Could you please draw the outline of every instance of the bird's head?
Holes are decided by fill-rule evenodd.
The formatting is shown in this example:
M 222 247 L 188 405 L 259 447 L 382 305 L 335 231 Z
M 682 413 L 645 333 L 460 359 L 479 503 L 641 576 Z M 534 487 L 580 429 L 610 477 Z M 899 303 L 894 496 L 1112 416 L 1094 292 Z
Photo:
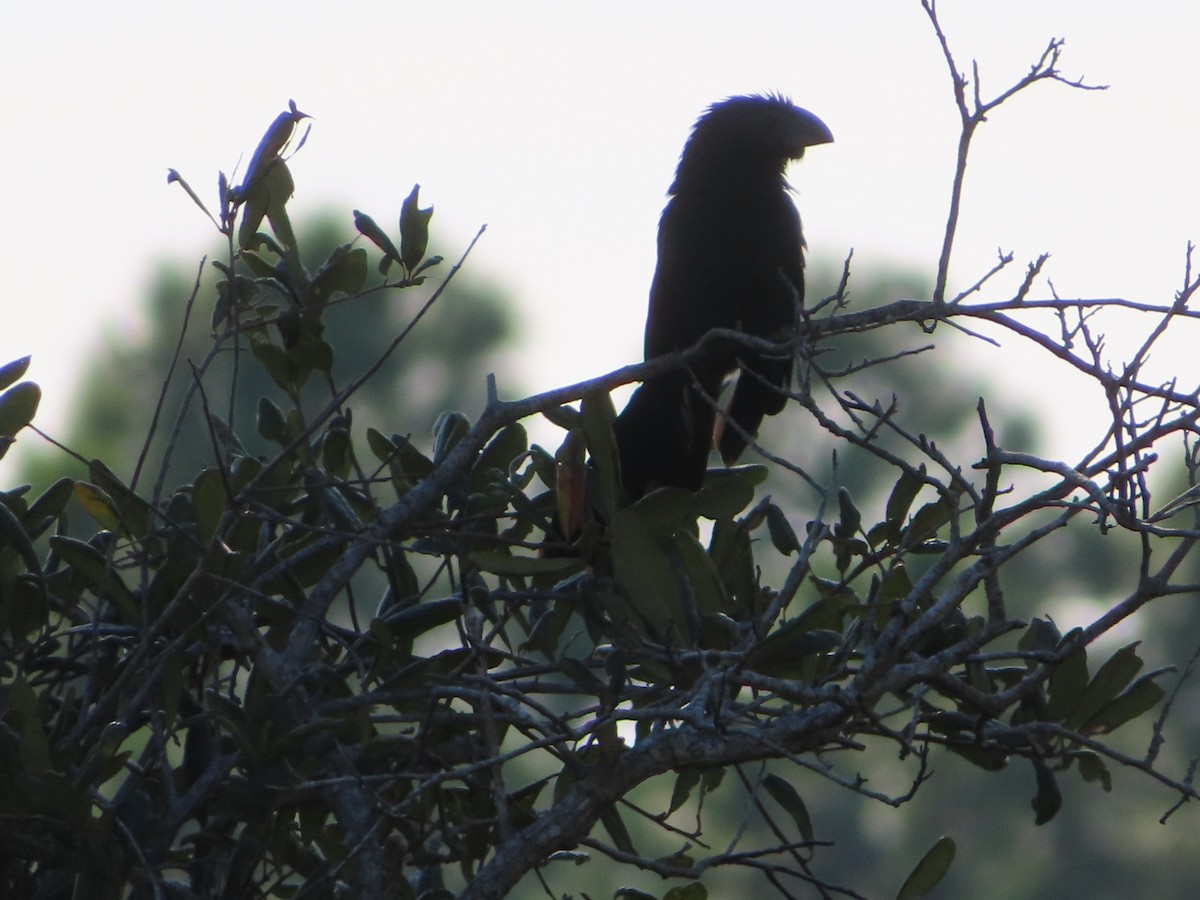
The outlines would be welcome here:
M 801 158 L 807 147 L 834 141 L 829 128 L 814 114 L 793 104 L 787 97 L 775 94 L 733 96 L 712 105 L 696 123 L 682 154 L 672 193 L 685 186 L 693 174 L 709 178 L 714 172 L 736 175 L 781 176 L 789 160 Z

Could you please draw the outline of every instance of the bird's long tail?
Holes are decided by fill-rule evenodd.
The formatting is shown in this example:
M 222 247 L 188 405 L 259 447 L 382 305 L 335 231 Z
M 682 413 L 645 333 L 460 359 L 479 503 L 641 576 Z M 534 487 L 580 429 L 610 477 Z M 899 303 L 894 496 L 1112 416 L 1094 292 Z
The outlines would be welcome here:
M 656 486 L 676 486 L 692 491 L 698 490 L 703 481 L 712 444 L 715 410 L 710 400 L 699 394 L 693 384 L 693 373 L 684 370 L 651 377 L 637 389 L 613 425 L 620 460 L 623 487 L 629 499 L 635 500 Z M 722 375 L 698 376 L 700 387 L 709 398 L 715 398 L 720 389 Z
M 792 360 L 761 357 L 743 362 L 745 369 L 740 373 L 724 417 L 736 424 L 737 428 L 731 427 L 728 422 L 721 422 L 718 432 L 718 444 L 722 460 L 727 466 L 736 462 L 748 445 L 748 439 L 756 435 L 765 415 L 775 415 L 783 409 L 787 400 L 786 389 L 791 379 Z

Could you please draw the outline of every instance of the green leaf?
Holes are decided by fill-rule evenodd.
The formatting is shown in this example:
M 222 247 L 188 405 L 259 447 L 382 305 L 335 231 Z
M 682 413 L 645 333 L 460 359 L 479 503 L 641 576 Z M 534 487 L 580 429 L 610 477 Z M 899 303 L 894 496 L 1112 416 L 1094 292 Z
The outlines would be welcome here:
M 693 635 L 692 623 L 688 621 L 675 567 L 634 506 L 617 512 L 613 519 L 610 532 L 614 574 L 632 606 L 651 629 L 655 638 L 665 643 L 678 644 L 678 637 Z M 671 634 L 678 636 L 676 642 L 669 639 Z
M 1031 761 L 1035 771 L 1037 786 L 1037 791 L 1031 803 L 1035 813 L 1035 824 L 1040 825 L 1047 823 L 1056 815 L 1062 805 L 1062 796 L 1053 773 L 1041 759 L 1033 757 Z
M 709 553 L 715 564 L 728 593 L 738 601 L 740 608 L 739 618 L 745 618 L 754 612 L 753 604 L 756 596 L 756 567 L 748 528 L 742 523 L 718 519 L 714 525 L 710 542 Z
M 1153 680 L 1160 675 L 1174 670 L 1171 666 L 1148 674 L 1138 679 L 1112 701 L 1086 721 L 1080 729 L 1085 734 L 1105 734 L 1113 731 L 1127 722 L 1137 718 L 1158 705 L 1165 695 L 1165 690 Z
M 362 248 L 352 248 L 349 244 L 339 246 L 333 251 L 313 279 L 312 291 L 315 302 L 323 303 L 336 294 L 352 295 L 361 290 L 365 282 L 368 269 L 367 252 Z
M 266 440 L 284 446 L 290 441 L 286 417 L 278 405 L 266 396 L 261 396 L 258 402 L 256 420 L 256 426 L 259 434 Z
M 13 436 L 33 420 L 40 402 L 41 390 L 35 382 L 21 382 L 0 395 L 0 436 Z
M 930 891 L 940 883 L 952 864 L 956 851 L 956 845 L 952 838 L 942 836 L 924 856 L 910 874 L 896 895 L 896 900 L 914 900 L 927 896 Z
M 728 770 L 724 767 L 706 769 L 703 774 L 702 782 L 703 788 L 706 793 L 711 793 L 717 790 L 721 785 Z
M 555 455 L 536 443 L 529 448 L 529 457 L 530 465 L 536 475 L 547 488 L 553 488 L 557 478 L 557 463 Z
M 412 276 L 415 276 L 422 272 L 443 262 L 444 258 L 439 255 L 433 255 L 424 260 L 412 270 Z
M 1051 673 L 1047 687 L 1049 698 L 1042 716 L 1048 721 L 1064 721 L 1077 710 L 1088 682 L 1087 654 L 1085 647 L 1081 645 L 1065 657 Z M 1073 637 L 1079 630 L 1074 630 L 1067 637 Z
M 894 603 L 908 596 L 913 591 L 913 585 L 906 566 L 902 561 L 898 560 L 888 568 L 882 579 L 873 581 L 871 600 L 875 613 L 876 625 L 882 627 L 886 623 L 893 610 Z
M 714 614 L 728 611 L 729 605 L 728 596 L 716 567 L 697 537 L 688 531 L 680 530 L 674 537 L 673 542 L 681 560 L 683 569 L 694 600 L 695 606 L 700 614 Z
M 655 535 L 669 538 L 681 529 L 696 530 L 695 519 L 698 514 L 697 510 L 696 495 L 680 488 L 667 487 L 655 490 L 639 499 L 631 508 L 636 510 L 639 518 L 649 532 Z
M 77 572 L 97 595 L 105 596 L 113 602 L 125 623 L 132 624 L 139 622 L 138 605 L 132 593 L 119 576 L 110 566 L 101 552 L 87 543 L 62 535 L 54 535 L 49 538 L 52 550 L 69 566 Z
M 227 508 L 228 501 L 221 473 L 215 469 L 204 469 L 195 480 L 192 490 L 192 500 L 198 536 L 201 542 L 206 544 L 213 538 L 219 523 Z
M 865 558 L 869 550 L 867 543 L 839 522 L 834 528 L 831 541 L 835 556 L 835 562 L 839 573 L 846 573 L 855 557 Z M 851 522 L 858 516 L 856 509 L 851 515 Z
M 673 813 L 684 805 L 690 797 L 691 793 L 701 783 L 701 770 L 694 768 L 686 768 L 678 771 L 668 810 L 668 815 Z
M 0 545 L 6 544 L 14 549 L 26 566 L 27 571 L 40 575 L 42 570 L 41 565 L 30 539 L 20 521 L 6 503 L 0 502 Z
M 445 411 L 440 414 L 435 421 L 433 429 L 434 442 L 433 447 L 433 460 L 435 465 L 442 463 L 453 448 L 470 429 L 470 421 L 463 413 L 455 411 Z
M 402 205 L 400 220 L 401 250 L 400 257 L 410 274 L 422 260 L 427 249 L 430 219 L 433 213 L 433 207 L 421 209 L 418 204 L 420 185 L 416 184 Z
M 107 494 L 95 485 L 85 482 L 77 482 L 74 487 L 75 497 L 77 501 L 89 516 L 103 529 L 115 532 L 119 530 L 120 516 L 115 504 Z
M 554 456 L 553 490 L 552 494 L 556 516 L 554 532 L 565 538 L 571 538 L 579 534 L 586 519 L 588 471 L 586 465 L 586 439 L 581 429 L 568 432 Z
M 619 813 L 619 809 L 615 805 L 606 807 L 600 818 L 601 823 L 607 832 L 614 845 L 625 853 L 636 855 L 637 851 Z
M 914 547 L 935 537 L 940 529 L 950 521 L 953 511 L 950 505 L 943 499 L 939 499 L 923 506 L 914 514 L 903 534 L 902 544 L 907 547 Z
M 263 473 L 264 465 L 260 459 L 243 456 L 237 456 L 231 461 L 229 474 L 230 478 L 230 490 L 236 494 L 245 489 L 247 485 Z M 259 489 L 269 491 L 290 485 L 287 465 L 278 465 L 266 477 L 265 481 L 259 484 Z
M 1065 721 L 1067 728 L 1078 728 L 1095 716 L 1129 685 L 1143 666 L 1143 662 L 1135 652 L 1141 641 L 1136 641 L 1121 648 L 1103 663 L 1084 691 L 1077 705 Z
M 228 320 L 233 304 L 230 294 L 229 282 L 218 282 L 216 287 L 217 295 L 210 318 L 210 329 L 215 334 L 220 332 L 222 324 Z
M 302 387 L 313 371 L 319 371 L 327 376 L 331 375 L 333 359 L 332 347 L 327 341 L 305 334 L 300 341 L 288 351 L 288 356 L 293 366 L 297 386 Z
M 789 781 L 774 773 L 768 773 L 763 780 L 763 787 L 778 804 L 790 815 L 797 827 L 803 841 L 811 842 L 814 837 L 812 822 L 806 807 L 798 793 Z
M 385 436 L 373 427 L 368 427 L 366 434 L 369 449 L 381 463 L 387 463 L 398 451 L 397 447 Z
M 472 469 L 469 484 L 472 491 L 485 491 L 495 478 L 494 472 L 499 472 L 502 478 L 506 478 L 515 460 L 528 450 L 528 437 L 524 426 L 518 422 L 505 427 L 491 439 L 481 452 Z
M 108 575 L 103 554 L 93 546 L 82 541 L 62 535 L 55 535 L 50 538 L 51 549 L 59 555 L 66 564 L 77 570 L 94 583 L 102 582 Z
M 408 438 L 393 435 L 393 440 L 398 450 L 397 463 L 406 478 L 415 481 L 425 477 L 433 472 L 435 468 L 434 462 L 417 449 Z
M 353 451 L 349 434 L 344 428 L 330 428 L 324 435 L 321 448 L 322 456 L 322 468 L 331 475 L 338 478 L 347 478 L 350 474 Z
M 885 519 L 888 537 L 892 543 L 898 542 L 911 506 L 924 483 L 925 466 L 922 464 L 916 472 L 905 470 L 894 486 L 886 504 Z
M 330 524 L 335 528 L 341 531 L 353 533 L 363 530 L 363 522 L 348 499 L 344 490 L 336 486 L 327 485 L 321 488 L 319 492 L 312 492 L 310 496 L 320 501 L 321 507 L 327 516 Z M 244 549 L 238 545 L 235 549 Z
M 260 242 L 258 230 L 267 213 L 270 202 L 270 193 L 260 179 L 244 191 L 243 202 L 237 236 L 239 250 L 243 251 L 256 249 Z
M 264 339 L 255 340 L 251 339 L 251 349 L 255 357 L 278 386 L 292 396 L 302 385 L 292 359 L 283 348 Z
M 134 537 L 141 538 L 149 534 L 151 505 L 140 497 L 103 462 L 98 459 L 91 459 L 88 465 L 89 476 L 95 483 L 111 500 L 115 509 L 118 513 L 124 533 Z
M 277 271 L 273 262 L 269 261 L 255 251 L 245 250 L 240 253 L 240 258 L 253 275 L 259 278 L 277 282 Z
M 1112 780 L 1111 775 L 1103 758 L 1097 753 L 1090 751 L 1081 751 L 1076 758 L 1081 775 L 1088 783 L 1099 782 L 1106 793 L 1112 792 Z
M 1059 630 L 1052 620 L 1047 618 L 1034 617 L 1018 641 L 1018 649 L 1028 652 L 1037 651 L 1051 651 L 1058 647 L 1063 639 Z
M 862 517 L 860 512 L 854 503 L 849 491 L 844 487 L 839 487 L 838 492 L 840 528 L 844 536 L 848 537 L 858 532 L 861 526 Z
M 678 885 L 669 889 L 663 896 L 663 900 L 707 900 L 709 895 L 706 887 L 701 882 L 692 882 L 685 885 Z
M 275 234 L 283 246 L 285 257 L 291 265 L 291 271 L 297 275 L 302 274 L 297 253 L 298 245 L 286 209 L 286 204 L 294 194 L 294 181 L 285 160 L 278 159 L 269 168 L 263 182 L 268 192 L 267 217 Z
M 4 390 L 23 377 L 28 368 L 31 361 L 31 357 L 27 356 L 0 366 L 0 390 Z
M 434 463 L 414 446 L 408 438 L 394 435 L 390 440 L 377 433 L 377 438 L 372 441 L 370 428 L 367 435 L 374 453 L 388 464 L 394 482 L 411 484 L 416 482 L 430 474 L 435 468 Z
M 747 465 L 721 469 L 708 470 L 701 489 L 695 494 L 700 515 L 711 520 L 729 519 L 736 515 L 753 501 L 755 490 L 767 477 L 768 469 L 762 465 Z
M 368 215 L 355 209 L 353 213 L 355 226 L 358 231 L 374 243 L 385 253 L 385 260 L 401 261 L 400 252 L 380 226 Z M 386 267 L 381 265 L 381 270 L 386 272 Z
M 620 489 L 619 459 L 612 426 L 616 416 L 611 398 L 607 392 L 595 392 L 582 397 L 580 419 L 584 435 L 598 478 L 598 490 L 592 492 L 591 500 L 602 520 L 610 521 L 616 510 Z
M 73 495 L 74 480 L 65 476 L 59 479 L 42 493 L 29 508 L 24 518 L 25 526 L 40 532 L 45 526 L 40 524 L 47 520 L 53 521 L 58 519 Z M 37 537 L 36 533 L 31 533 L 30 537 Z
M 568 405 L 553 407 L 542 411 L 542 416 L 562 430 L 567 431 L 583 427 L 580 411 Z
M 769 536 L 776 550 L 783 555 L 788 556 L 800 550 L 801 544 L 795 532 L 782 509 L 772 502 L 767 504 L 766 515 Z

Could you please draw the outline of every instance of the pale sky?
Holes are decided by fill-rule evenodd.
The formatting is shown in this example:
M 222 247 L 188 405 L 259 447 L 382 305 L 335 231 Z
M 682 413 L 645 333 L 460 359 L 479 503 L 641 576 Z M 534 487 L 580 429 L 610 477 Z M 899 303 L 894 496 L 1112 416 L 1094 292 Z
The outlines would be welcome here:
M 297 183 L 294 220 L 311 210 L 362 210 L 390 224 L 413 183 L 420 182 L 447 256 L 456 255 L 482 223 L 489 227 L 470 264 L 476 277 L 496 279 L 524 312 L 530 350 L 525 387 L 538 391 L 603 372 L 638 359 L 657 221 L 682 143 L 703 107 L 732 93 L 784 91 L 831 126 L 837 143 L 815 148 L 791 172 L 813 259 L 836 262 L 852 247 L 861 271 L 901 263 L 932 278 L 945 217 L 958 122 L 944 61 L 918 0 L 729 3 L 690 2 L 454 2 L 119 4 L 8 4 L 0 18 L 0 157 L 6 184 L 0 215 L 0 362 L 33 353 L 31 374 L 47 392 L 38 424 L 59 428 L 83 353 L 100 331 L 136 334 L 138 302 L 157 262 L 165 258 L 191 267 L 215 242 L 211 225 L 165 177 L 176 167 L 206 199 L 214 199 L 217 170 L 232 173 L 290 97 L 314 117 L 312 135 L 291 166 Z M 1013 100 L 984 125 L 972 153 L 954 275 L 958 288 L 975 279 L 1003 247 L 1023 261 L 1051 251 L 1049 275 L 1062 296 L 1118 296 L 1167 303 L 1181 283 L 1185 242 L 1200 239 L 1197 179 L 1200 6 L 1188 3 L 942 0 L 943 23 L 962 66 L 978 59 L 987 98 L 1026 72 L 1050 37 L 1067 37 L 1062 72 L 1112 86 L 1105 93 L 1082 93 L 1048 82 Z M 1055 389 L 1036 360 L 1014 366 L 1019 348 L 1010 340 L 1001 352 L 979 346 L 979 363 L 1006 371 L 1017 394 L 1043 398 Z M 1195 384 L 1194 339 L 1166 362 Z M 1021 265 L 985 299 L 1002 299 L 1019 279 Z

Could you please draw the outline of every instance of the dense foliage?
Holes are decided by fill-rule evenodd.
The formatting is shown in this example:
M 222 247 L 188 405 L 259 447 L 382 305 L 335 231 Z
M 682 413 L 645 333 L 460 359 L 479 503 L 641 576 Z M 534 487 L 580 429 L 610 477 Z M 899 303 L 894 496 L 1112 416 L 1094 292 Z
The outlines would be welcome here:
M 1038 260 L 1015 295 L 995 303 L 947 297 L 942 269 L 935 298 L 853 310 L 845 288 L 807 308 L 796 340 L 778 347 L 729 331 L 709 337 L 798 355 L 794 397 L 808 428 L 875 466 L 874 503 L 855 497 L 844 479 L 818 479 L 779 447 L 758 447 L 763 462 L 710 473 L 700 491 L 658 490 L 629 505 L 621 494 L 610 389 L 693 360 L 700 348 L 521 400 L 490 399 L 477 419 L 446 411 L 427 431 L 397 404 L 393 421 L 358 422 L 354 399 L 392 353 L 402 352 L 459 268 L 427 253 L 429 215 L 414 187 L 393 230 L 356 211 L 359 238 L 306 267 L 286 209 L 293 187 L 286 151 L 304 117 L 292 104 L 266 132 L 239 186 L 222 177 L 215 224 L 228 244 L 215 297 L 194 295 L 188 309 L 208 309 L 213 341 L 206 357 L 163 374 L 188 386 L 179 410 L 153 409 L 146 444 L 163 434 L 167 449 L 157 471 L 93 458 L 86 479 L 62 478 L 36 495 L 27 485 L 0 493 L 0 891 L 11 897 L 503 897 L 528 875 L 558 894 L 587 882 L 591 853 L 671 880 L 666 897 L 705 897 L 705 874 L 720 866 L 754 870 L 782 895 L 848 893 L 821 878 L 821 838 L 797 785 L 800 771 L 895 806 L 923 788 L 936 747 L 958 754 L 986 773 L 1019 763 L 1031 767 L 1036 821 L 1056 816 L 1064 775 L 1108 787 L 1114 765 L 1138 769 L 1189 799 L 1197 796 L 1186 775 L 1159 772 L 1155 744 L 1138 759 L 1113 749 L 1106 736 L 1160 705 L 1165 670 L 1146 671 L 1136 642 L 1098 656 L 1094 642 L 1159 597 L 1196 591 L 1187 566 L 1200 532 L 1192 490 L 1170 504 L 1152 501 L 1147 473 L 1179 456 L 1155 448 L 1184 439 L 1180 479 L 1195 483 L 1197 393 L 1140 380 L 1145 354 L 1166 328 L 1191 317 L 1192 274 L 1172 307 L 1028 297 L 1044 260 Z M 873 399 L 871 376 L 896 358 L 855 354 L 856 337 L 907 322 L 931 329 L 974 322 L 1021 334 L 1085 375 L 1111 400 L 1112 420 L 1087 457 L 1066 463 L 1002 447 L 980 399 L 975 436 L 957 459 L 910 423 L 921 398 Z M 1050 618 L 1015 619 L 1004 594 L 1007 568 L 1062 529 L 1133 534 L 1140 548 L 1109 608 L 1090 625 L 1061 634 Z M 328 308 L 383 293 L 423 298 L 409 325 L 358 376 L 339 384 L 323 322 Z M 1155 317 L 1139 354 L 1119 367 L 1105 360 L 1090 317 L 1115 304 Z M 39 395 L 22 359 L 0 369 L 0 432 L 7 448 L 33 420 Z M 704 801 L 734 784 L 753 800 L 748 816 L 768 826 L 712 843 L 701 824 Z M 213 394 L 207 379 L 221 365 L 268 375 L 253 424 L 234 416 L 234 393 Z M 170 486 L 164 477 L 184 422 L 200 419 L 216 463 Z M 858 749 L 891 745 L 910 769 L 906 789 L 876 789 Z M 936 837 L 899 895 L 922 897 L 950 866 L 955 844 Z M 807 502 L 797 509 L 759 493 L 769 467 L 796 481 Z M 564 432 L 554 450 L 530 443 L 523 421 L 542 415 Z M 967 136 L 997 104 L 968 105 L 948 51 Z M 1058 77 L 1056 43 L 1017 89 Z

